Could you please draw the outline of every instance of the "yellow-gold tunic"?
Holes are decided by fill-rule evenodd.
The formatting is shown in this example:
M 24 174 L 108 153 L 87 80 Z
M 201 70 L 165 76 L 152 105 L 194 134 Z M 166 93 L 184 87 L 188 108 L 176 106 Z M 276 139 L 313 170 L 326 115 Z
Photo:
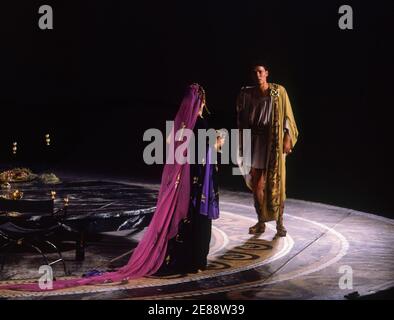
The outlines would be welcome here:
M 290 101 L 286 91 L 283 86 L 273 83 L 269 83 L 270 96 L 272 109 L 270 115 L 269 133 L 267 149 L 267 158 L 265 171 L 266 173 L 266 180 L 264 194 L 264 202 L 260 208 L 261 214 L 260 219 L 265 222 L 278 219 L 280 208 L 283 204 L 286 198 L 286 154 L 283 153 L 283 142 L 285 127 L 290 135 L 293 149 L 297 141 L 299 132 L 295 120 Z M 239 129 L 252 129 L 245 119 L 250 119 L 244 112 L 249 109 L 246 105 L 250 94 L 256 88 L 250 87 L 244 87 L 239 94 L 237 101 L 237 117 Z M 244 147 L 241 142 L 239 145 L 240 164 L 240 168 L 248 188 L 252 190 L 250 168 L 241 161 L 245 156 L 244 151 L 251 149 Z M 258 153 L 258 150 L 253 151 Z

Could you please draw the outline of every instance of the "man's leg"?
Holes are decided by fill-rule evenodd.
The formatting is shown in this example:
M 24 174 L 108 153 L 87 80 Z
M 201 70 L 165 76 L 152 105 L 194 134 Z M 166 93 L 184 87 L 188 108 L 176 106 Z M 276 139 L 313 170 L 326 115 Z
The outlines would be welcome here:
M 252 188 L 254 199 L 254 204 L 258 218 L 258 222 L 253 226 L 249 228 L 249 234 L 262 233 L 265 231 L 265 224 L 263 220 L 262 222 L 261 210 L 264 200 L 264 196 L 265 180 L 264 171 L 261 169 L 251 168 L 252 184 Z
M 276 226 L 277 232 L 276 236 L 279 237 L 285 237 L 287 233 L 287 231 L 285 227 L 284 226 L 283 221 L 284 205 L 284 201 L 281 205 L 280 209 Z

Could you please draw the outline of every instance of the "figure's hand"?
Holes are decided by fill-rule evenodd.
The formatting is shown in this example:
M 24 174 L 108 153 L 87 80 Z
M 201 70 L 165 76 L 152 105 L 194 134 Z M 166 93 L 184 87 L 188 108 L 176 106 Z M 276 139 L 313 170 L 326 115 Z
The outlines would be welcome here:
M 226 137 L 226 131 L 225 133 L 224 129 L 219 129 L 221 130 L 216 130 L 217 138 L 216 137 L 215 149 L 220 152 L 221 152 L 221 147 L 224 145 Z
M 221 148 L 225 142 L 225 137 L 219 136 L 217 136 L 216 142 L 215 144 L 215 148 L 216 150 L 220 150 Z
M 292 143 L 290 135 L 286 132 L 284 136 L 283 147 L 283 152 L 286 154 L 288 154 L 292 152 Z

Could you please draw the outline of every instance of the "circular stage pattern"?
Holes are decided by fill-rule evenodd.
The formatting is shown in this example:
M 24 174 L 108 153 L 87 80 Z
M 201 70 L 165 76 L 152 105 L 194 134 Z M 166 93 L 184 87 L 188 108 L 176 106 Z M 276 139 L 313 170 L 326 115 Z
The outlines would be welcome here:
M 56 291 L 38 292 L 0 291 L 0 296 L 6 298 L 43 299 L 184 299 L 195 298 L 240 299 L 290 299 L 341 298 L 346 294 L 357 290 L 361 293 L 386 288 L 392 284 L 393 274 L 393 253 L 389 246 L 393 241 L 393 220 L 332 206 L 296 200 L 287 200 L 285 212 L 285 223 L 288 230 L 288 237 L 275 239 L 275 224 L 270 222 L 264 235 L 254 236 L 247 234 L 247 230 L 256 221 L 250 193 L 241 193 L 223 192 L 221 196 L 221 217 L 214 223 L 208 269 L 201 273 L 163 277 L 147 277 L 126 282 L 71 288 Z M 353 271 L 353 288 L 340 289 L 339 282 L 342 275 L 339 271 L 341 266 L 350 266 Z M 369 236 L 364 238 L 363 232 Z M 380 271 L 377 277 L 376 270 Z

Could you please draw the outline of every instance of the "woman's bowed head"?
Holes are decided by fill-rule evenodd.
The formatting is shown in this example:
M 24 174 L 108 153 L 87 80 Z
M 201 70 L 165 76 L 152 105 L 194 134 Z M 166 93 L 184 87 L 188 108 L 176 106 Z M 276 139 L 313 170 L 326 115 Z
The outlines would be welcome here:
M 226 140 L 227 133 L 226 129 L 217 130 L 211 129 L 207 130 L 203 129 L 199 129 L 197 133 L 193 131 L 197 118 L 201 119 L 205 119 L 205 111 L 209 116 L 210 112 L 207 107 L 205 91 L 201 85 L 195 83 L 190 85 L 181 104 L 188 104 L 190 108 L 183 108 L 183 115 L 176 118 L 174 122 L 166 121 L 166 136 L 167 152 L 166 163 L 171 164 L 177 163 L 181 164 L 188 163 L 193 164 L 195 159 L 194 148 L 197 141 L 198 151 L 204 154 L 207 147 L 207 140 L 209 146 L 214 148 L 215 152 L 211 155 L 216 162 L 216 152 L 220 152 Z M 164 150 L 162 142 L 162 134 L 160 130 L 156 129 L 148 129 L 144 134 L 143 141 L 152 141 L 144 150 L 143 157 L 146 164 L 163 164 L 164 155 Z M 186 119 L 196 118 L 194 121 L 190 121 L 190 125 L 188 127 L 185 121 L 179 121 L 179 119 Z
M 214 145 L 215 150 L 219 152 L 221 152 L 221 147 L 224 145 L 226 137 L 228 133 L 226 129 L 219 129 L 221 130 L 216 130 L 216 141 Z M 206 104 L 206 96 L 205 91 L 202 86 L 198 84 L 193 84 L 197 86 L 198 86 L 200 91 L 199 91 L 201 95 L 201 105 L 198 114 L 199 117 L 204 118 L 204 110 L 209 114 L 211 113 L 210 112 Z

